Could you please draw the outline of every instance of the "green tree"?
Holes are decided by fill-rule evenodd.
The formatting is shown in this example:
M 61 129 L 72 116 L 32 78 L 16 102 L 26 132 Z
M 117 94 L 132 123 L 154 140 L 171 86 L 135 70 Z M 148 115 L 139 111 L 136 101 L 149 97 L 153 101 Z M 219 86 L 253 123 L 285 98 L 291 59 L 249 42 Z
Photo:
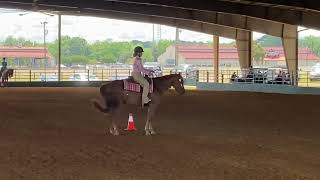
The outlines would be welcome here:
M 312 36 L 307 36 L 300 40 L 300 47 L 303 47 L 311 49 L 313 52 L 319 56 L 320 56 L 320 37 Z
M 152 53 L 152 49 L 150 48 L 144 48 L 143 59 L 145 62 L 150 62 L 154 60 L 153 54 Z
M 119 62 L 123 63 L 127 62 L 128 58 L 132 57 L 132 53 L 134 46 L 131 42 L 113 42 L 108 40 L 106 41 L 98 41 L 94 43 L 90 46 L 90 50 L 91 54 L 90 57 L 95 59 L 99 62 L 108 63 L 112 63 Z
M 174 41 L 170 40 L 159 40 L 157 44 L 155 45 L 153 54 L 155 59 L 156 59 L 162 54 L 166 51 L 167 47 L 168 47 L 174 44 Z
M 79 55 L 75 55 L 71 56 L 68 56 L 64 58 L 64 63 L 70 64 L 74 63 L 79 64 L 88 64 L 95 63 L 95 61 L 94 60 L 90 60 L 87 56 Z
M 263 60 L 266 54 L 265 50 L 263 49 L 261 45 L 256 42 L 258 41 L 253 41 L 253 45 L 252 52 L 253 61 L 255 61 L 258 65 L 262 65 L 263 64 Z
M 257 43 L 261 45 L 263 47 L 278 47 L 282 46 L 282 43 L 281 38 L 268 35 L 265 35 L 263 36 L 257 40 Z
M 23 37 L 15 38 L 12 36 L 8 36 L 4 41 L 2 44 L 5 46 L 18 46 L 25 47 L 30 46 L 28 47 L 32 46 L 37 45 L 29 40 L 27 40 L 24 38 Z
M 115 62 L 116 60 L 116 58 L 110 50 L 108 50 L 108 49 L 111 45 L 109 41 L 98 41 L 89 46 L 91 52 L 90 56 L 92 59 L 96 59 L 99 62 L 107 63 L 110 62 Z
M 77 55 L 88 56 L 90 53 L 88 44 L 86 40 L 82 38 L 76 37 L 62 36 L 61 40 L 62 56 L 72 56 Z M 57 52 L 58 44 L 58 40 L 56 40 L 52 45 L 51 47 L 56 49 L 52 52 L 56 57 L 58 50 Z
M 75 63 L 86 64 L 93 61 L 89 61 L 90 50 L 89 49 L 89 45 L 85 39 L 78 37 L 61 36 L 61 45 L 62 53 L 61 51 L 62 61 L 64 63 L 70 64 Z M 58 40 L 57 40 L 48 45 L 48 49 L 51 54 L 57 59 L 58 57 Z
M 61 43 L 62 55 L 62 63 L 67 64 L 77 63 L 78 64 L 110 63 L 120 62 L 123 63 L 129 62 L 132 58 L 134 46 L 142 46 L 145 51 L 143 57 L 144 61 L 152 61 L 156 60 L 159 56 L 165 52 L 167 47 L 174 44 L 174 41 L 168 40 L 161 40 L 154 44 L 150 41 L 144 42 L 140 41 L 120 42 L 114 42 L 110 39 L 103 41 L 97 41 L 91 44 L 88 43 L 85 39 L 78 37 L 62 36 Z M 31 41 L 24 38 L 15 38 L 9 35 L 1 44 L 5 46 L 36 46 L 41 47 L 44 45 L 41 43 L 35 43 Z M 58 59 L 58 40 L 56 40 L 47 44 L 49 53 L 55 58 Z M 192 44 L 198 44 L 200 43 L 194 42 L 189 42 Z

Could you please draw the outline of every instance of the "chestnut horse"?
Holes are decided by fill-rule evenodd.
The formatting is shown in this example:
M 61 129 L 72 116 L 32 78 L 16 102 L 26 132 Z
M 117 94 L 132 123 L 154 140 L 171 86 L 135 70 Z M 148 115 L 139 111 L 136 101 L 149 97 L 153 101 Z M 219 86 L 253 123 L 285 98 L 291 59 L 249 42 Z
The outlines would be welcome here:
M 121 106 L 126 104 L 135 105 L 141 108 L 141 99 L 142 94 L 140 93 L 124 90 L 124 84 L 122 80 L 116 80 L 104 85 L 100 86 L 100 92 L 105 102 L 106 107 L 101 106 L 97 101 L 93 101 L 94 106 L 103 113 L 111 115 L 112 121 L 109 129 L 111 134 L 116 136 L 119 135 L 119 132 L 116 125 L 116 120 L 115 118 L 120 111 Z M 145 135 L 152 135 L 157 134 L 152 127 L 151 120 L 153 118 L 154 114 L 160 103 L 160 98 L 165 91 L 169 90 L 169 88 L 173 87 L 177 93 L 181 95 L 185 93 L 183 81 L 183 77 L 179 74 L 173 74 L 161 77 L 153 78 L 152 77 L 154 89 L 153 93 L 149 94 L 149 98 L 151 99 L 150 105 L 145 108 L 148 108 L 147 114 L 147 118 L 145 126 Z

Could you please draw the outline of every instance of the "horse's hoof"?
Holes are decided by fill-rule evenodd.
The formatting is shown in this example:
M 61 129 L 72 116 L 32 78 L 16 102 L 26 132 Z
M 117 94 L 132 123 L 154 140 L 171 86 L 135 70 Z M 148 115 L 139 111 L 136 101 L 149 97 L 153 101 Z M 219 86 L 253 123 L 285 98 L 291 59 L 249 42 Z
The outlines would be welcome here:
M 111 135 L 115 136 L 119 136 L 119 132 L 110 132 Z
M 148 131 L 146 131 L 145 135 L 148 136 L 150 136 L 152 134 Z
M 114 134 L 114 136 L 119 136 L 119 132 L 117 131 L 115 131 Z
M 109 131 L 111 135 L 115 136 L 119 136 L 119 132 L 115 130 L 110 129 L 110 131 Z
M 156 135 L 157 134 L 154 130 L 150 130 L 150 134 L 152 135 Z

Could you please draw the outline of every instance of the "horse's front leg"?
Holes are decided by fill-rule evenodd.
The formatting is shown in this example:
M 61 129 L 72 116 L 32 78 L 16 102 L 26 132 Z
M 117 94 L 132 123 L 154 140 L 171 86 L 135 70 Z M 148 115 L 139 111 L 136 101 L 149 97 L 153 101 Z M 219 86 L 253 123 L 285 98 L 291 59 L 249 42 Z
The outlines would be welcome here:
M 147 136 L 152 134 L 150 133 L 149 128 L 149 119 L 148 117 L 145 125 L 145 135 L 147 135 Z M 149 111 L 149 110 L 148 109 L 148 111 Z M 149 113 L 148 112 L 148 114 L 149 114 Z
M 145 128 L 146 135 L 155 135 L 156 133 L 153 128 L 152 125 L 151 121 L 154 116 L 156 109 L 157 105 L 155 104 L 151 104 L 149 108 L 148 109 L 147 115 L 147 119 L 146 123 Z
M 149 123 L 149 131 L 151 135 L 155 135 L 156 133 L 153 128 L 152 125 L 151 120 Z

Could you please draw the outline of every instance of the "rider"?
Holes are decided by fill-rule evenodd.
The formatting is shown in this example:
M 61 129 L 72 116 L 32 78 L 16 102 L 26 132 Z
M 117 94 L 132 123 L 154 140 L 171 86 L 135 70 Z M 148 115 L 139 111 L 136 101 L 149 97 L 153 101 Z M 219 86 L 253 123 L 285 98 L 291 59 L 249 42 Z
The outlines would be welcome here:
M 235 71 L 231 76 L 231 81 L 235 81 L 236 79 L 237 78 L 239 77 L 237 75 Z
M 141 59 L 143 51 L 143 48 L 139 46 L 136 46 L 134 50 L 133 59 L 134 63 L 133 64 L 133 69 L 132 73 L 133 79 L 137 82 L 143 87 L 142 100 L 142 106 L 147 105 L 151 101 L 148 97 L 149 89 L 149 83 L 144 77 L 142 74 L 143 73 L 147 75 L 150 75 L 154 72 L 151 70 L 145 69 L 143 66 L 142 59 Z
M 3 60 L 1 64 L 2 64 L 2 66 L 0 72 L 0 76 L 1 78 L 3 73 L 6 69 L 7 71 L 7 65 L 6 58 L 3 58 Z

